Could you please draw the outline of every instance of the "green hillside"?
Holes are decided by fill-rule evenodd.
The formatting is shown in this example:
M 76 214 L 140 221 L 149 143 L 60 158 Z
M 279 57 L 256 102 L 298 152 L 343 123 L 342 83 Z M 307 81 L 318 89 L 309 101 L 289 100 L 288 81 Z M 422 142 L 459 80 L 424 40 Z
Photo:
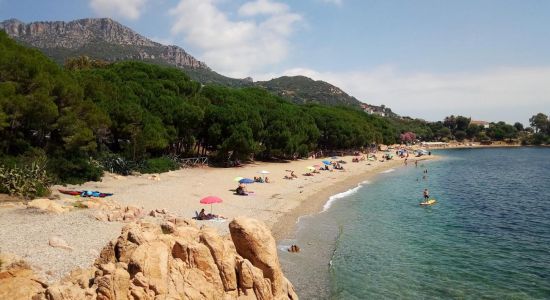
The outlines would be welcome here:
M 353 107 L 358 107 L 362 102 L 344 92 L 339 88 L 323 81 L 315 81 L 310 78 L 303 76 L 284 76 L 267 81 L 256 82 L 255 84 L 286 99 L 298 104 L 313 103 L 331 105 L 341 105 Z

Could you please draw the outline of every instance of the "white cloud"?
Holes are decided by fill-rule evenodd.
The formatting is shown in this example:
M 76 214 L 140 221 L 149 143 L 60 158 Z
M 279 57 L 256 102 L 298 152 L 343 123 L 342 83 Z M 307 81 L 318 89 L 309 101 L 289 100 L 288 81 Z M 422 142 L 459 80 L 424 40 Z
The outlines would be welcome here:
M 300 68 L 285 71 L 283 75 L 304 75 L 314 79 L 327 81 L 341 88 L 348 93 L 367 103 L 376 104 L 385 104 L 399 114 L 423 118 L 430 120 L 440 120 L 451 114 L 459 114 L 489 121 L 497 121 L 501 120 L 509 122 L 521 121 L 526 125 L 529 117 L 539 112 L 550 113 L 550 67 L 530 68 L 514 67 L 500 68 L 474 73 L 437 74 L 429 73 L 405 73 L 387 65 L 371 71 L 329 72 L 318 72 L 312 69 Z M 264 80 L 277 76 L 269 75 L 264 75 Z
M 90 0 L 90 7 L 94 10 L 96 14 L 103 16 L 110 17 L 115 17 L 119 16 L 128 19 L 134 20 L 139 18 L 148 0 Z
M 322 2 L 332 4 L 337 5 L 339 6 L 343 4 L 343 0 L 321 0 Z
M 239 14 L 245 16 L 253 16 L 263 14 L 268 15 L 273 14 L 277 14 L 286 13 L 288 10 L 288 6 L 285 4 L 277 2 L 273 2 L 269 0 L 259 0 L 248 2 L 242 5 L 239 9 Z
M 273 0 L 259 0 L 246 2 L 239 8 L 237 20 L 231 20 L 228 13 L 220 10 L 216 5 L 218 1 L 214 0 L 180 0 L 179 4 L 169 12 L 176 18 L 171 30 L 173 35 L 183 35 L 185 42 L 200 51 L 199 57 L 215 70 L 230 76 L 241 77 L 247 76 L 252 72 L 279 63 L 287 57 L 290 46 L 289 39 L 294 31 L 294 27 L 302 18 L 299 14 L 293 13 L 287 5 Z

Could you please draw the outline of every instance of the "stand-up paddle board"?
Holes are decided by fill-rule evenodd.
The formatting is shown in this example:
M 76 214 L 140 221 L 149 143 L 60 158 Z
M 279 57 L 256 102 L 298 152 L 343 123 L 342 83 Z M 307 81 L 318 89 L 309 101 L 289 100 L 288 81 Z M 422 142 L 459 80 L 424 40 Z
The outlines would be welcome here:
M 420 203 L 421 206 L 428 206 L 432 205 L 436 203 L 436 200 L 434 199 L 430 199 L 426 201 Z

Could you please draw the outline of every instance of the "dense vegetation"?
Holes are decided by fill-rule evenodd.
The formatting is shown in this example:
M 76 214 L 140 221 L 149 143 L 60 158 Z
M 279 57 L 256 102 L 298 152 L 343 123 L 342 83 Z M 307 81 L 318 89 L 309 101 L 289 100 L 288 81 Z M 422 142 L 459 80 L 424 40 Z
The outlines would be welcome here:
M 125 173 L 135 170 L 145 172 L 157 172 L 174 168 L 178 157 L 206 155 L 221 163 L 232 160 L 265 159 L 286 159 L 305 156 L 320 149 L 329 150 L 362 147 L 371 143 L 394 143 L 399 135 L 398 128 L 386 119 L 368 115 L 357 109 L 316 105 L 297 105 L 259 88 L 250 87 L 238 89 L 218 86 L 202 86 L 177 69 L 138 62 L 122 62 L 110 64 L 83 57 L 68 60 L 63 68 L 48 59 L 39 51 L 22 47 L 0 32 L 0 157 L 2 166 L 13 167 L 41 159 L 45 161 L 48 172 L 56 181 L 73 182 L 98 178 L 104 169 Z
M 428 141 L 442 141 L 447 142 L 453 140 L 460 141 L 474 141 L 484 143 L 490 143 L 494 141 L 503 141 L 516 143 L 520 142 L 525 145 L 538 145 L 550 143 L 549 121 L 546 115 L 540 113 L 530 118 L 530 123 L 531 127 L 524 128 L 523 124 L 517 122 L 512 125 L 501 121 L 480 125 L 468 118 L 463 116 L 456 116 L 452 115 L 447 117 L 442 121 L 434 122 L 428 122 L 417 119 L 393 119 L 392 122 L 397 127 L 400 132 L 410 131 L 415 133 L 417 139 Z
M 548 116 L 542 113 L 538 113 L 530 118 L 530 123 L 531 127 L 529 131 L 533 133 L 525 139 L 526 143 L 538 145 L 543 144 L 550 144 L 550 120 Z

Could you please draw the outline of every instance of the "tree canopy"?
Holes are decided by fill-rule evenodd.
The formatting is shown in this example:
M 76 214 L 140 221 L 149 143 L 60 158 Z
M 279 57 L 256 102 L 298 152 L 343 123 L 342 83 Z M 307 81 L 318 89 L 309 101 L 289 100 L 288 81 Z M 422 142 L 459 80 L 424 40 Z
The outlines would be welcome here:
M 67 60 L 64 68 L 55 64 L 38 51 L 21 46 L 0 32 L 0 156 L 3 162 L 47 157 L 49 171 L 61 181 L 69 182 L 99 178 L 102 158 L 116 156 L 130 161 L 141 162 L 168 155 L 183 156 L 210 155 L 214 160 L 243 159 L 285 159 L 306 156 L 317 149 L 332 150 L 358 148 L 374 143 L 393 143 L 397 141 L 402 125 L 380 117 L 367 115 L 358 109 L 317 105 L 297 105 L 270 93 L 262 88 L 233 88 L 198 84 L 178 69 L 139 62 L 127 61 L 110 64 L 82 57 Z

